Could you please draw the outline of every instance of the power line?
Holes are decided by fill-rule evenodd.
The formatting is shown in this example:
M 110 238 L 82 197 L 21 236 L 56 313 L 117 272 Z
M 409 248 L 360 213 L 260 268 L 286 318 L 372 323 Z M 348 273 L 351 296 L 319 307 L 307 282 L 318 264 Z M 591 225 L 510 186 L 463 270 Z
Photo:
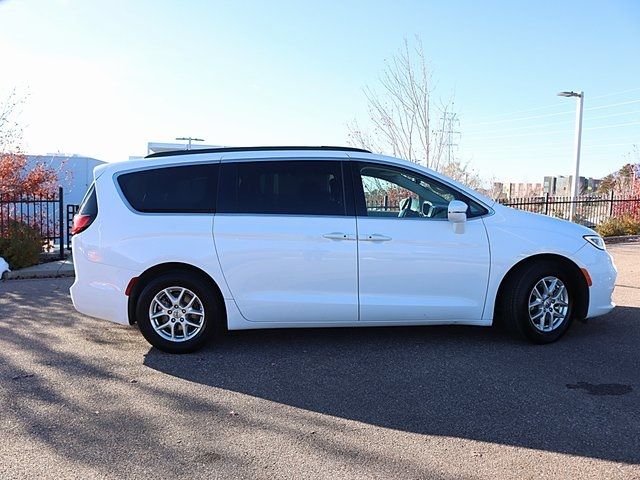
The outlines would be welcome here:
M 516 119 L 506 119 L 487 122 L 482 122 L 469 125 L 472 126 L 476 126 L 510 122 L 554 116 L 570 113 L 575 113 L 572 109 L 571 111 L 567 111 L 538 115 L 515 118 Z M 620 102 L 586 108 L 585 111 L 590 110 L 595 110 L 630 104 L 640 103 L 640 99 L 634 100 L 624 102 Z M 493 118 L 502 116 L 506 116 L 518 113 L 523 113 L 553 107 L 551 106 L 565 105 L 563 104 L 553 104 L 555 105 L 550 105 L 504 114 L 500 114 L 495 116 L 481 117 L 482 118 Z M 625 92 L 617 92 L 619 93 L 605 95 L 592 98 L 603 98 L 609 96 L 616 95 Z M 628 91 L 635 91 L 635 89 L 631 89 Z
M 524 130 L 532 129 L 532 125 L 525 125 L 523 126 L 514 127 L 506 128 L 501 128 L 500 131 L 505 132 Z M 536 124 L 535 127 L 537 128 L 558 125 L 567 125 L 567 121 L 562 121 L 560 122 L 553 122 L 542 124 Z M 475 132 L 468 134 L 465 133 L 465 137 L 472 136 L 484 135 L 488 133 L 492 133 L 496 131 L 496 129 L 492 129 L 490 130 L 486 130 L 478 132 Z
M 640 125 L 640 121 L 636 121 L 638 122 L 630 122 L 612 125 L 601 126 L 597 127 L 593 127 L 585 128 L 585 130 L 596 130 L 612 128 L 629 126 L 636 125 Z
M 632 110 L 632 111 L 616 113 L 615 114 L 611 114 L 595 116 L 585 116 L 585 118 L 590 120 L 615 117 L 639 113 L 640 113 L 640 110 Z
M 561 115 L 572 113 L 575 113 L 574 109 L 569 111 L 559 112 L 547 114 L 530 116 L 513 119 L 500 120 L 491 122 L 486 122 L 474 124 L 469 125 L 472 127 L 476 126 L 496 124 L 511 122 L 515 122 L 523 120 L 542 118 Z M 605 105 L 592 107 L 585 109 L 585 111 L 590 110 L 588 111 L 631 104 L 640 103 L 640 99 L 630 101 L 614 103 Z
M 558 129 L 551 131 L 534 132 L 521 134 L 500 135 L 498 136 L 482 137 L 482 140 L 505 139 L 508 138 L 514 138 L 534 136 L 545 135 L 556 135 L 561 134 L 565 135 L 573 130 L 556 130 Z
M 484 152 L 489 151 L 493 151 L 505 149 L 519 149 L 526 150 L 539 149 L 542 147 L 563 145 L 570 145 L 574 140 L 567 138 L 567 140 L 560 142 L 555 142 L 557 141 L 540 143 L 541 142 L 527 143 L 519 142 L 516 144 L 506 144 L 502 142 L 480 143 L 468 144 L 462 146 L 466 149 L 477 149 Z M 639 143 L 635 136 L 627 134 L 628 135 L 618 135 L 595 138 L 593 140 L 599 140 L 607 142 L 615 141 L 618 142 L 624 142 L 625 145 L 631 145 Z M 591 143 L 588 145 L 596 145 L 599 143 Z
M 575 114 L 575 110 L 569 110 L 571 111 L 566 111 L 554 113 L 539 115 L 530 116 L 513 119 L 500 120 L 496 121 L 489 122 L 485 122 L 473 124 L 470 125 L 471 127 L 476 126 L 489 125 L 505 123 L 510 122 L 515 122 L 523 120 L 542 118 L 561 115 L 571 114 Z
M 542 124 L 528 125 L 506 128 L 500 131 L 507 132 L 532 129 L 535 125 L 535 128 L 545 127 L 559 125 L 567 125 L 567 121 L 562 121 L 558 122 L 551 122 Z M 585 116 L 585 121 L 608 118 L 616 117 L 633 114 L 640 113 L 640 110 L 634 110 L 632 111 L 624 112 L 604 115 L 594 116 Z M 473 137 L 495 132 L 495 129 L 494 129 L 470 133 L 465 133 L 465 137 Z
M 589 148 L 611 147 L 614 146 L 625 146 L 632 145 L 634 144 L 633 140 L 628 142 L 620 143 L 600 144 L 590 144 L 584 145 L 584 147 Z
M 523 153 L 529 152 L 546 151 L 572 146 L 572 142 L 569 141 L 565 142 L 554 142 L 540 143 L 532 145 L 527 145 L 525 149 L 522 145 L 514 145 L 492 146 L 486 149 L 483 148 L 476 150 L 481 153 L 488 153 L 499 152 L 509 150 L 519 150 Z M 590 142 L 582 146 L 589 147 L 612 146 L 627 146 L 631 147 L 638 143 L 632 139 L 614 138 L 610 139 L 615 143 L 607 143 L 607 139 L 603 139 L 603 142 Z
M 513 138 L 528 137 L 532 136 L 549 135 L 554 135 L 565 134 L 570 133 L 570 130 L 557 130 L 545 131 L 540 131 L 528 133 L 518 134 L 503 135 L 488 137 L 484 137 L 481 139 L 486 140 Z M 637 125 L 640 125 L 640 121 L 636 122 L 629 122 L 611 125 L 584 128 L 584 130 L 597 130 L 621 127 Z
M 629 101 L 616 103 L 605 105 L 586 108 L 585 111 L 597 110 L 605 108 L 609 108 L 611 107 L 624 105 L 631 104 L 640 103 L 640 99 L 636 99 L 638 100 L 633 100 Z
M 628 93 L 640 90 L 640 87 L 637 87 L 633 88 L 617 92 L 591 97 L 591 100 L 614 96 L 626 93 Z
M 498 114 L 482 117 L 479 119 L 486 119 L 502 117 L 523 113 L 525 113 L 533 111 L 537 111 L 545 109 L 553 108 L 561 106 L 566 106 L 566 103 L 557 103 L 526 109 L 518 110 L 507 113 Z
M 543 146 L 571 145 L 574 139 L 567 139 L 566 141 L 560 142 L 555 142 L 537 143 L 534 145 L 528 145 L 524 148 L 522 144 L 516 145 L 505 145 L 493 147 L 493 149 L 485 150 L 487 149 L 482 149 L 482 151 L 493 151 L 505 149 L 522 149 L 526 148 L 527 150 L 536 149 Z

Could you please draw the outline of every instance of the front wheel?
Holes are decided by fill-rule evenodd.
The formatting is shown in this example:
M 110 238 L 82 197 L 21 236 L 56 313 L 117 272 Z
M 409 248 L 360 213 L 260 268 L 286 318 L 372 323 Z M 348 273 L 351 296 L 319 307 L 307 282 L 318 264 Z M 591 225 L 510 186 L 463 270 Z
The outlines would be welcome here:
M 189 353 L 197 350 L 203 346 L 210 336 L 219 311 L 216 298 L 209 289 L 190 274 L 179 272 L 165 274 L 148 282 L 142 291 L 138 299 L 136 311 L 137 322 L 141 332 L 149 343 L 160 350 L 170 353 Z
M 543 261 L 529 266 L 520 272 L 506 292 L 503 301 L 503 308 L 504 322 L 509 330 L 527 339 L 532 342 L 542 344 L 556 341 L 568 330 L 573 318 L 575 293 L 573 289 L 572 279 L 564 272 L 562 266 L 550 261 Z

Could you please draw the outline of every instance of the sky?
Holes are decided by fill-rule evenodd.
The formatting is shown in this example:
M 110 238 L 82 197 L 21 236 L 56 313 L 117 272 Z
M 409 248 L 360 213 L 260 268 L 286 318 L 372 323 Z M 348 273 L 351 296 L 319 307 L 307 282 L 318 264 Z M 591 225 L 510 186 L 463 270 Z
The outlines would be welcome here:
M 367 107 L 363 87 L 375 87 L 386 63 L 402 45 L 404 38 L 420 37 L 437 83 L 436 98 L 452 98 L 460 123 L 457 156 L 484 177 L 508 181 L 541 182 L 544 175 L 568 175 L 572 172 L 576 99 L 555 96 L 561 90 L 585 91 L 585 105 L 581 175 L 599 177 L 619 168 L 640 139 L 640 4 L 637 0 L 583 1 L 317 1 L 188 1 L 0 0 L 0 100 L 13 89 L 25 97 L 19 120 L 24 124 L 24 149 L 30 153 L 64 152 L 82 154 L 108 161 L 126 160 L 129 156 L 145 154 L 147 141 L 171 142 L 178 136 L 199 137 L 214 145 L 346 145 L 348 123 L 355 119 L 366 125 Z

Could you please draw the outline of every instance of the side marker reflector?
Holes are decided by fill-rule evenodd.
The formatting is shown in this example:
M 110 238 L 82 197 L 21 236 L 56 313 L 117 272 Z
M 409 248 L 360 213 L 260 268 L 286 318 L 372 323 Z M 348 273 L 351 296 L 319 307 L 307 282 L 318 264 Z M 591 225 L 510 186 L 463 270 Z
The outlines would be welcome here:
M 592 280 L 590 275 L 587 269 L 585 268 L 581 268 L 581 270 L 589 287 L 592 286 Z
M 124 292 L 126 296 L 129 296 L 132 290 L 136 284 L 138 280 L 139 277 L 133 277 L 129 282 Z

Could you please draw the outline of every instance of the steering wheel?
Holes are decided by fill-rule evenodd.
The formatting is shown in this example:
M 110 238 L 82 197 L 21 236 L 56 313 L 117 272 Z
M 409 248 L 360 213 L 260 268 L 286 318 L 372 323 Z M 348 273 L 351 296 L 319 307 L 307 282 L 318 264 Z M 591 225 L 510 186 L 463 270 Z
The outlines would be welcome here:
M 420 212 L 412 209 L 413 204 L 416 200 L 412 197 L 407 197 L 401 201 L 399 205 L 400 209 L 398 216 L 399 218 L 412 217 L 420 217 L 422 216 Z

